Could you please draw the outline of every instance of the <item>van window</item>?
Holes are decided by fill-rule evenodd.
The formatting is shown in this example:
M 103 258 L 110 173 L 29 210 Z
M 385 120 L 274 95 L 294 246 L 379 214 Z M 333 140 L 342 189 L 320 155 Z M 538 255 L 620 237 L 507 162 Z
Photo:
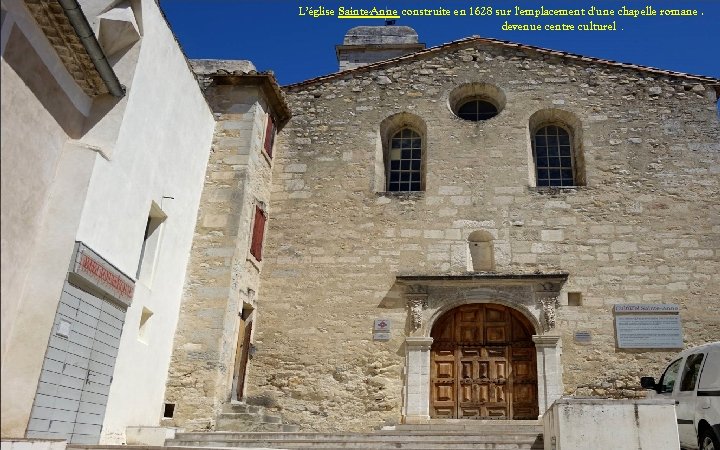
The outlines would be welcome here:
M 685 365 L 683 369 L 680 385 L 680 391 L 693 391 L 695 388 L 702 363 L 704 355 L 702 352 L 698 354 L 694 354 L 687 357 Z
M 716 390 L 720 389 L 720 350 L 712 350 L 707 354 L 705 363 L 700 376 L 700 382 L 697 390 Z
M 660 381 L 661 391 L 659 392 L 667 393 L 672 393 L 679 371 L 681 360 L 680 358 L 674 362 L 667 368 Z

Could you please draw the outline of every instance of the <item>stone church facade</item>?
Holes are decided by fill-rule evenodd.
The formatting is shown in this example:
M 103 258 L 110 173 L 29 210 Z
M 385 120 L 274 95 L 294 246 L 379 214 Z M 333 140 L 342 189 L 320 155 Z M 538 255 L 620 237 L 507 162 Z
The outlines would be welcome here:
M 638 377 L 657 374 L 676 348 L 636 349 L 618 345 L 614 305 L 631 304 L 678 307 L 684 347 L 720 340 L 720 157 L 720 124 L 716 110 L 720 80 L 596 59 L 474 36 L 427 50 L 411 27 L 354 27 L 336 49 L 340 71 L 281 88 L 271 72 L 259 73 L 249 61 L 186 60 L 156 1 L 2 0 L 2 90 L 2 438 L 27 446 L 25 439 L 57 439 L 74 443 L 164 444 L 168 426 L 194 430 L 245 430 L 264 411 L 273 410 L 302 430 L 368 431 L 386 425 L 449 419 L 537 419 L 562 395 L 626 398 L 643 397 Z
M 250 270 L 254 285 L 233 284 L 229 291 L 254 300 L 241 311 L 252 311 L 253 334 L 246 334 L 246 314 L 222 303 L 215 309 L 226 325 L 212 340 L 220 355 L 207 356 L 204 367 L 221 381 L 210 387 L 191 372 L 200 366 L 180 345 L 201 330 L 193 317 L 181 315 L 168 388 L 169 401 L 177 402 L 177 415 L 164 423 L 209 428 L 224 404 L 244 401 L 274 406 L 288 422 L 317 430 L 366 430 L 387 424 L 450 418 L 534 419 L 562 395 L 628 398 L 644 396 L 638 376 L 658 372 L 674 350 L 646 351 L 618 349 L 614 327 L 613 304 L 679 304 L 686 346 L 719 339 L 720 293 L 717 277 L 720 240 L 718 185 L 720 128 L 715 107 L 718 80 L 629 65 L 475 37 L 424 50 L 412 28 L 388 26 L 354 28 L 337 49 L 341 72 L 284 87 L 282 97 L 293 117 L 280 125 L 260 200 L 269 217 L 261 264 L 239 247 L 223 256 L 254 262 L 228 271 L 228 280 Z M 248 221 L 241 226 L 237 241 L 250 246 L 252 204 L 244 200 Z M 208 89 L 232 110 L 235 96 L 215 82 Z M 255 124 L 254 154 L 261 155 L 264 121 Z M 242 77 L 242 71 L 210 70 L 210 78 Z M 221 179 L 226 171 L 211 163 L 210 179 Z M 216 143 L 227 137 L 227 127 L 216 130 Z M 252 350 L 237 373 L 243 348 Z M 204 229 L 195 241 L 212 239 Z M 575 332 L 590 338 L 576 343 Z M 197 309 L 209 313 L 201 299 Z
M 224 403 L 261 400 L 280 409 L 285 419 L 306 429 L 368 430 L 386 424 L 448 418 L 534 419 L 561 395 L 642 398 L 638 376 L 657 373 L 675 350 L 628 350 L 617 347 L 613 304 L 679 304 L 685 346 L 720 340 L 720 286 L 717 279 L 720 242 L 719 170 L 720 128 L 716 110 L 719 80 L 612 62 L 476 37 L 420 51 L 412 29 L 389 26 L 353 28 L 337 51 L 342 71 L 282 88 L 291 118 L 280 126 L 262 200 L 269 215 L 262 264 L 252 264 L 256 286 L 233 285 L 243 298 L 252 293 L 254 332 L 243 339 L 237 309 L 218 302 L 214 310 L 230 324 L 212 343 L 225 352 L 202 366 L 223 381 L 211 387 L 191 373 L 192 357 L 179 346 L 197 316 L 182 314 L 167 393 L 179 412 L 168 424 L 210 427 Z M 253 350 L 243 370 L 244 386 L 237 391 L 237 343 Z M 256 153 L 261 148 L 264 123 L 257 123 Z M 196 240 L 212 239 L 208 230 L 196 229 Z M 249 243 L 249 221 L 238 240 Z M 211 165 L 210 180 L 226 172 Z M 383 62 L 371 56 L 399 52 Z M 185 385 L 172 371 L 181 366 Z M 576 331 L 587 339 L 576 343 Z

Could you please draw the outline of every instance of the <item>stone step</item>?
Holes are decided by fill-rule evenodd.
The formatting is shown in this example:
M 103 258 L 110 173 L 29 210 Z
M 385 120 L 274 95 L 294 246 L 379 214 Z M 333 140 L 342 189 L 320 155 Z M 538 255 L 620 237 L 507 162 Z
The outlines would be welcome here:
M 282 417 L 268 414 L 252 413 L 223 413 L 218 416 L 218 420 L 228 420 L 243 421 L 247 422 L 252 421 L 258 421 L 266 423 L 282 423 Z
M 355 445 L 329 446 L 319 446 L 315 443 L 300 445 L 291 445 L 281 444 L 277 446 L 268 446 L 258 447 L 259 443 L 253 444 L 247 447 L 236 447 L 245 450 L 311 450 L 315 449 L 330 450 L 387 450 L 391 449 L 410 450 L 520 450 L 544 450 L 544 445 L 541 441 L 534 443 L 494 443 L 472 444 L 468 446 L 461 444 L 457 444 L 417 445 L 410 443 L 399 445 L 395 443 L 384 445 L 379 445 L 375 443 Z M 217 450 L 227 450 L 227 448 L 218 448 Z M 193 450 L 208 450 L 208 448 L 198 449 Z M 189 449 L 192 447 L 184 447 L 183 450 Z M 157 450 L 162 450 L 167 449 L 164 447 Z
M 443 439 L 445 440 L 429 440 L 420 442 L 370 441 L 294 441 L 282 440 L 278 441 L 262 440 L 237 441 L 224 447 L 214 446 L 210 448 L 226 450 L 230 448 L 257 448 L 290 449 L 308 448 L 321 449 L 411 449 L 418 450 L 451 449 L 463 448 L 470 449 L 543 449 L 543 441 L 521 442 L 480 442 Z M 194 447 L 182 447 L 186 449 Z
M 387 440 L 420 440 L 433 437 L 443 438 L 450 437 L 464 437 L 482 439 L 521 440 L 534 439 L 543 433 L 535 431 L 527 431 L 508 433 L 496 431 L 480 434 L 476 432 L 460 431 L 442 431 L 438 432 L 426 431 L 405 432 L 383 430 L 372 433 L 333 433 L 311 432 L 288 432 L 284 433 L 268 432 L 248 432 L 226 433 L 217 432 L 211 433 L 178 433 L 175 438 L 165 441 L 169 446 L 178 443 L 191 443 L 228 442 L 251 439 L 262 440 L 270 439 L 275 440 L 281 439 L 296 440 L 330 440 L 334 439 L 343 440 L 364 439 Z
M 543 450 L 542 439 L 531 443 L 503 443 L 476 443 L 454 442 L 445 439 L 441 441 L 415 442 L 408 443 L 384 442 L 351 443 L 343 442 L 339 443 L 295 442 L 280 441 L 282 442 L 255 441 L 249 442 L 245 445 L 233 446 L 237 448 L 263 450 L 267 449 L 300 450 L 308 450 L 320 448 L 326 450 L 364 449 L 369 450 L 397 449 L 406 450 L 488 450 L 494 449 L 499 450 L 511 449 L 528 450 Z M 214 450 L 227 450 L 228 447 L 184 447 L 168 446 L 164 447 L 152 446 L 124 445 L 85 445 L 69 444 L 67 450 Z
M 404 448 L 408 447 L 423 448 L 436 448 L 473 447 L 486 448 L 492 445 L 504 445 L 516 448 L 523 446 L 528 448 L 543 441 L 538 437 L 531 439 L 510 439 L 499 436 L 489 436 L 480 438 L 476 436 L 468 437 L 451 437 L 427 436 L 420 439 L 323 439 L 319 440 L 303 439 L 296 440 L 292 439 L 253 439 L 206 443 L 202 442 L 186 442 L 184 446 L 174 442 L 168 442 L 167 446 L 190 448 L 203 447 L 222 448 L 226 449 L 231 448 L 266 447 L 273 448 L 284 447 L 293 448 L 311 445 L 317 448 Z
M 445 420 L 435 420 L 431 423 L 422 423 L 400 424 L 393 426 L 397 430 L 421 430 L 425 429 L 440 430 L 475 430 L 482 431 L 490 429 L 543 429 L 543 424 L 537 420 L 467 420 L 447 419 Z
M 299 427 L 295 425 L 284 423 L 282 417 L 276 414 L 269 413 L 265 407 L 240 403 L 232 403 L 223 405 L 221 414 L 217 417 L 215 429 L 219 431 L 230 432 L 289 432 L 298 431 Z
M 249 413 L 253 414 L 258 413 L 264 414 L 266 410 L 263 406 L 250 405 L 243 403 L 227 403 L 223 404 L 222 411 L 224 413 Z
M 290 424 L 262 422 L 258 420 L 254 421 L 240 421 L 236 420 L 219 418 L 216 422 L 216 429 L 220 432 L 238 433 L 255 432 L 296 432 L 299 430 L 299 426 Z
M 422 428 L 407 429 L 405 428 L 396 428 L 395 431 L 402 433 L 422 433 L 426 432 L 433 433 L 468 433 L 483 434 L 492 433 L 511 434 L 522 433 L 532 433 L 534 434 L 543 433 L 543 427 L 515 427 L 504 425 L 493 427 L 462 427 L 456 426 L 444 427 L 433 427 L 432 429 Z
M 485 433 L 462 431 L 435 431 L 427 428 L 423 430 L 408 431 L 404 430 L 383 430 L 371 433 L 329 433 L 307 432 L 285 433 L 224 433 L 220 432 L 196 433 L 178 433 L 175 439 L 165 441 L 167 446 L 190 448 L 255 448 L 294 449 L 307 448 L 330 449 L 403 449 L 407 450 L 446 449 L 543 449 L 542 433 L 532 430 L 521 432 L 501 432 L 489 430 Z

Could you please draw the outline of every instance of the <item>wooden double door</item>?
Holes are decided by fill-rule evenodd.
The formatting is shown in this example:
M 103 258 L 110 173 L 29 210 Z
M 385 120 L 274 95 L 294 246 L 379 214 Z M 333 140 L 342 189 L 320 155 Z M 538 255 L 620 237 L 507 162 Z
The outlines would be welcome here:
M 472 304 L 458 307 L 444 314 L 436 323 L 432 330 L 433 344 L 431 350 L 431 398 L 430 413 L 433 418 L 487 419 L 537 419 L 538 415 L 536 358 L 532 334 L 533 327 L 519 312 L 506 306 L 494 304 Z

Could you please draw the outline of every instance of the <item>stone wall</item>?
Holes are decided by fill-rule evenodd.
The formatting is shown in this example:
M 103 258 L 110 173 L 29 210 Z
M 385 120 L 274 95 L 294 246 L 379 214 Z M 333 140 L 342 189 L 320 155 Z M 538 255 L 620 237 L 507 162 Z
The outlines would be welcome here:
M 250 255 L 250 231 L 257 202 L 268 204 L 271 160 L 262 148 L 268 108 L 258 88 L 253 86 L 211 86 L 205 94 L 216 118 L 215 133 L 188 272 L 186 285 L 166 391 L 166 402 L 176 404 L 173 420 L 165 420 L 166 424 L 200 428 L 213 428 L 216 416 L 223 404 L 230 401 L 233 384 L 233 372 L 239 327 L 239 315 L 255 306 L 255 293 L 258 289 L 261 264 Z
M 476 229 L 491 233 L 497 273 L 570 272 L 560 297 L 556 331 L 562 335 L 565 392 L 571 395 L 638 396 L 639 375 L 657 375 L 673 352 L 635 352 L 615 349 L 612 307 L 616 303 L 679 303 L 686 346 L 720 339 L 720 285 L 716 276 L 720 267 L 719 145 L 720 133 L 714 94 L 706 81 L 565 58 L 535 51 L 482 44 L 463 44 L 397 63 L 382 64 L 287 88 L 288 98 L 294 116 L 278 140 L 271 200 L 272 209 L 259 300 L 264 307 L 254 336 L 258 351 L 251 367 L 251 393 L 275 395 L 285 417 L 310 429 L 366 430 L 401 418 L 407 310 L 394 276 L 465 274 L 469 269 L 467 237 Z M 577 119 L 586 185 L 571 189 L 534 188 L 529 125 L 532 114 L 542 111 L 562 111 Z M 401 111 L 418 116 L 426 126 L 425 192 L 400 194 L 376 192 L 383 170 L 380 122 Z M 493 84 L 505 94 L 505 107 L 496 118 L 476 124 L 454 117 L 447 102 L 451 91 L 460 85 L 477 82 Z M 387 342 L 371 340 L 374 318 L 390 319 L 393 337 Z M 591 345 L 573 344 L 574 331 L 591 330 Z M 582 293 L 582 306 L 568 306 L 567 292 Z

